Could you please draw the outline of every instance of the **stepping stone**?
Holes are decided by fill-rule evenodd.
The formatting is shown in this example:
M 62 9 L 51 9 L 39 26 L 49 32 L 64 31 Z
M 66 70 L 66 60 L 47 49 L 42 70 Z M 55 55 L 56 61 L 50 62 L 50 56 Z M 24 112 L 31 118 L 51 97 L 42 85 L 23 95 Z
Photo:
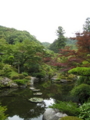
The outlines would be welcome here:
M 42 102 L 43 100 L 43 98 L 33 97 L 34 98 L 30 98 L 29 101 L 37 103 L 38 102 Z
M 34 95 L 42 95 L 42 93 L 40 92 L 36 92 L 38 93 L 34 93 Z
M 34 87 L 30 87 L 31 90 L 36 89 Z
M 40 91 L 40 89 L 32 89 L 32 91 Z

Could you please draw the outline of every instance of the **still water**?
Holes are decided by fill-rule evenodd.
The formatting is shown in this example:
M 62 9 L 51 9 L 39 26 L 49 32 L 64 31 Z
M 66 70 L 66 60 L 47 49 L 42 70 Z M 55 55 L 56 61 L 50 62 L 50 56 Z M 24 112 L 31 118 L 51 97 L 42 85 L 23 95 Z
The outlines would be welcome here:
M 46 83 L 35 84 L 34 88 L 40 89 L 40 92 L 42 92 L 42 95 L 39 97 L 41 97 L 45 100 L 41 103 L 33 103 L 28 100 L 29 99 L 32 97 L 36 97 L 36 96 L 32 94 L 36 92 L 31 91 L 29 87 L 24 89 L 9 89 L 11 88 L 0 90 L 0 102 L 2 105 L 3 106 L 7 106 L 7 110 L 6 113 L 8 116 L 8 120 L 42 120 L 42 117 L 44 112 L 47 108 L 50 105 L 56 102 L 58 101 L 56 100 L 61 100 L 61 101 L 65 100 L 66 101 L 71 99 L 69 95 L 69 91 L 70 91 L 73 85 L 72 83 L 56 84 L 55 83 L 51 84 L 50 82 L 46 82 Z

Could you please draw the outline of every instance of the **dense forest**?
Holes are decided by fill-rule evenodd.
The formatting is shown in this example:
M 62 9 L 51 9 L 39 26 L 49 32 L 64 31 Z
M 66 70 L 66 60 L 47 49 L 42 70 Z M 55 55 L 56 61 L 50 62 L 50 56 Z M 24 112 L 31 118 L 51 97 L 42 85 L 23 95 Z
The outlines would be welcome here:
M 78 97 L 81 107 L 77 107 L 72 103 L 68 103 L 70 104 L 72 108 L 71 108 L 67 111 L 64 106 L 67 103 L 62 103 L 63 104 L 61 109 L 60 107 L 61 103 L 56 104 L 51 107 L 57 108 L 61 110 L 62 112 L 66 112 L 70 115 L 73 116 L 77 116 L 85 120 L 89 120 L 90 118 L 90 110 L 88 109 L 89 112 L 87 114 L 87 107 L 90 106 L 90 102 L 89 104 L 90 98 L 90 18 L 87 18 L 84 24 L 82 33 L 76 33 L 76 37 L 72 38 L 66 38 L 64 35 L 65 31 L 64 30 L 61 26 L 58 27 L 57 32 L 57 39 L 52 43 L 51 44 L 47 42 L 42 43 L 36 38 L 28 32 L 26 31 L 20 31 L 13 28 L 9 28 L 2 26 L 0 26 L 0 80 L 1 80 L 5 77 L 9 78 L 11 80 L 19 85 L 28 83 L 29 80 L 31 76 L 37 77 L 40 80 L 47 77 L 50 81 L 54 75 L 58 75 L 57 76 L 56 82 L 57 81 L 63 78 L 67 80 L 68 81 L 73 81 L 74 77 L 75 79 L 75 85 L 71 91 L 71 95 L 74 96 Z M 11 86 L 6 86 L 2 85 L 0 81 L 0 88 L 9 87 Z M 83 109 L 83 105 L 85 107 L 85 111 L 86 112 L 82 113 Z M 69 111 L 74 107 L 74 111 Z

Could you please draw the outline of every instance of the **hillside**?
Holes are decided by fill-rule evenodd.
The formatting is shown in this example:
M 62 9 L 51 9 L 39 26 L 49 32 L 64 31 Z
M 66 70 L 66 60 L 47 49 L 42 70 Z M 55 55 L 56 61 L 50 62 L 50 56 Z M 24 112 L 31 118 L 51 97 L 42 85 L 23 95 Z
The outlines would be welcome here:
M 5 26 L 0 26 L 0 39 L 3 38 L 10 44 L 13 44 L 17 42 L 22 42 L 23 40 L 27 40 L 34 41 L 41 44 L 35 37 L 28 32 L 27 31 L 23 31 L 17 30 L 13 28 L 3 27 Z
M 49 48 L 50 44 L 49 42 L 42 42 L 42 44 L 45 48 Z

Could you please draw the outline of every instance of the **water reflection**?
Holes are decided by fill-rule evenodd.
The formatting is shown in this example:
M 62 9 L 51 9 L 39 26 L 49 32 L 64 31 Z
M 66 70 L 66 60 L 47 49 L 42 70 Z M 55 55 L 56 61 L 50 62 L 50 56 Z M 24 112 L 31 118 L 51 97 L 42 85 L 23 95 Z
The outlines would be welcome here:
M 12 89 L 8 89 L 4 90 L 6 89 L 0 91 L 0 102 L 3 106 L 7 106 L 7 109 L 6 114 L 10 115 L 8 117 L 9 120 L 42 120 L 42 116 L 44 112 L 47 107 L 55 102 L 57 101 L 55 100 L 62 100 L 66 99 L 68 90 L 72 89 L 71 88 L 71 86 L 67 84 L 66 85 L 64 84 L 62 85 L 58 84 L 42 83 L 43 84 L 39 84 L 35 86 L 38 89 L 39 88 L 43 94 L 42 95 L 41 97 L 45 100 L 41 103 L 33 103 L 28 100 L 29 99 L 34 96 L 33 93 L 35 93 L 28 88 L 24 89 L 18 89 L 14 90 Z M 65 87 L 65 92 L 64 90 Z
M 15 116 L 12 117 L 8 117 L 8 120 L 42 120 L 42 115 L 36 118 L 31 118 L 33 119 L 29 118 L 25 118 L 27 119 L 21 118 L 20 117 L 15 115 Z
M 54 99 L 51 98 L 48 100 L 45 99 L 44 101 L 46 106 L 47 107 L 53 104 L 54 102 L 55 104 Z

